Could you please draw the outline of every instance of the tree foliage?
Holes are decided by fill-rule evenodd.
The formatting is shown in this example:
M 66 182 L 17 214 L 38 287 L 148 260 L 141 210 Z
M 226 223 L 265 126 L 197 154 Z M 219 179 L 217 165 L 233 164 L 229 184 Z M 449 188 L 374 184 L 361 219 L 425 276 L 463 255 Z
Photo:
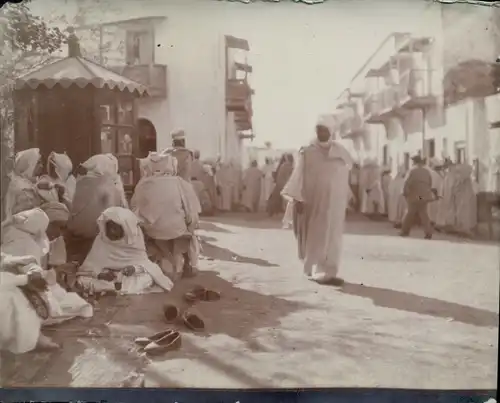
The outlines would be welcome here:
M 4 16 L 6 20 L 6 24 L 4 36 L 4 45 L 7 41 L 12 49 L 24 52 L 46 52 L 50 54 L 59 49 L 65 40 L 65 36 L 58 27 L 49 27 L 46 22 L 39 17 L 32 14 L 28 7 L 30 0 L 25 0 L 24 2 L 10 5 L 5 7 Z
M 5 177 L 8 171 L 9 160 L 12 155 L 13 148 L 14 122 L 14 113 L 12 92 L 15 79 L 24 74 L 53 60 L 51 55 L 58 50 L 66 41 L 66 36 L 59 28 L 50 26 L 41 18 L 32 14 L 29 8 L 30 0 L 26 0 L 23 2 L 4 6 L 0 11 L 0 122 L 2 177 L 2 201 L 6 184 Z

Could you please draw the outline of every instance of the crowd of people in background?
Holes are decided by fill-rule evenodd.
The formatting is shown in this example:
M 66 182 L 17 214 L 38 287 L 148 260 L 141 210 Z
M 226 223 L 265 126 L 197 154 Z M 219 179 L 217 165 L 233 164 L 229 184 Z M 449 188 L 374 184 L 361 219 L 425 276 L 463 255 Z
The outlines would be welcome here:
M 246 212 L 250 213 L 267 212 L 271 217 L 284 212 L 286 204 L 281 195 L 281 191 L 287 182 L 292 172 L 294 164 L 294 158 L 292 154 L 286 152 L 278 161 L 266 156 L 264 165 L 259 167 L 257 160 L 252 160 L 246 169 L 242 169 L 241 165 L 233 160 L 223 162 L 219 159 L 215 161 L 207 160 L 201 161 L 199 151 L 194 151 L 191 172 L 191 181 L 199 198 L 202 210 L 201 215 L 208 216 L 228 212 Z
M 455 163 L 448 159 L 441 161 L 435 158 L 427 161 L 418 155 L 412 158 L 415 167 L 399 166 L 394 174 L 389 167 L 381 167 L 374 159 L 367 159 L 362 164 L 356 163 L 351 170 L 349 181 L 351 192 L 350 209 L 361 213 L 374 220 L 387 218 L 394 227 L 401 230 L 401 235 L 406 236 L 415 223 L 424 227 L 426 237 L 430 238 L 433 231 L 444 232 L 470 238 L 475 236 L 478 223 L 477 184 L 472 166 L 462 163 Z M 413 196 L 422 201 L 421 205 L 414 210 L 415 204 L 409 201 Z

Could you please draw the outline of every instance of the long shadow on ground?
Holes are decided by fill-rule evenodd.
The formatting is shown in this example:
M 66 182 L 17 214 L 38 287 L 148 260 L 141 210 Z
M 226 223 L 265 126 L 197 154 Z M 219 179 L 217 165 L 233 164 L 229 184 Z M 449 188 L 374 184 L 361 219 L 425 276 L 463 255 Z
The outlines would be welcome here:
M 381 288 L 361 285 L 362 284 L 345 283 L 340 292 L 347 294 L 371 299 L 376 306 L 401 310 L 430 316 L 453 319 L 454 321 L 481 327 L 499 327 L 499 315 L 494 312 L 445 301 L 433 298 L 425 297 L 410 293 Z
M 137 297 L 138 301 L 133 301 L 131 297 L 127 309 L 120 310 L 113 318 L 112 323 L 136 325 L 145 324 L 164 323 L 162 310 L 164 303 L 175 303 L 183 311 L 191 306 L 183 301 L 183 295 L 195 285 L 201 285 L 206 288 L 218 291 L 221 295 L 221 300 L 212 302 L 199 302 L 193 307 L 203 318 L 206 324 L 207 334 L 224 334 L 243 341 L 251 341 L 251 335 L 256 329 L 272 327 L 279 327 L 281 318 L 297 311 L 313 308 L 307 304 L 287 300 L 270 295 L 266 295 L 253 291 L 243 289 L 222 278 L 214 271 L 200 271 L 197 277 L 190 279 L 184 279 L 178 282 L 170 293 L 166 294 L 146 295 Z M 183 324 L 179 322 L 179 330 L 187 331 Z
M 226 248 L 223 248 L 210 243 L 208 242 L 214 240 L 214 238 L 205 236 L 200 236 L 199 238 L 201 241 L 204 256 L 210 259 L 215 260 L 230 262 L 253 264 L 258 266 L 265 267 L 278 267 L 278 265 L 271 263 L 266 260 L 258 258 L 239 255 Z
M 207 231 L 222 232 L 230 232 L 216 226 L 216 223 L 225 224 L 244 228 L 263 229 L 278 229 L 282 228 L 282 215 L 273 217 L 269 217 L 261 213 L 228 213 L 218 216 L 209 218 L 208 221 L 204 221 L 202 226 L 206 224 L 215 226 L 215 229 L 207 227 Z M 345 234 L 375 236 L 384 236 L 399 237 L 400 230 L 395 228 L 384 218 L 370 219 L 360 214 L 350 213 L 346 218 L 346 223 Z M 436 231 L 433 239 L 455 243 L 463 244 L 496 245 L 496 241 L 481 237 L 477 239 L 470 239 L 456 235 L 443 233 Z M 419 227 L 415 227 L 412 231 L 411 238 L 419 239 L 424 237 L 423 230 Z
M 168 295 L 160 294 L 138 297 L 133 299 L 129 298 L 129 305 L 114 316 L 110 325 L 120 329 L 121 334 L 127 333 L 127 326 L 149 325 L 151 333 L 170 327 L 176 328 L 183 334 L 190 332 L 181 321 L 171 324 L 165 323 L 162 311 L 164 303 L 172 303 L 177 305 L 181 311 L 189 309 L 200 315 L 205 322 L 206 332 L 199 334 L 206 337 L 217 334 L 223 334 L 235 339 L 243 341 L 251 350 L 254 344 L 252 334 L 257 330 L 263 328 L 275 328 L 280 326 L 281 318 L 298 311 L 311 309 L 311 305 L 287 300 L 273 296 L 239 288 L 230 282 L 219 277 L 217 272 L 211 271 L 202 271 L 194 279 L 184 279 L 175 284 L 174 288 Z M 220 360 L 215 356 L 197 346 L 185 337 L 181 350 L 171 352 L 159 358 L 161 361 L 180 358 L 198 360 L 219 371 L 225 372 L 228 376 L 250 387 L 263 387 L 262 383 L 253 376 L 230 364 Z M 201 285 L 209 289 L 218 291 L 221 295 L 221 300 L 210 302 L 199 302 L 192 306 L 183 301 L 183 295 L 195 285 Z M 155 378 L 154 383 L 163 387 L 176 387 L 171 381 L 162 374 L 148 371 L 148 378 L 153 374 Z

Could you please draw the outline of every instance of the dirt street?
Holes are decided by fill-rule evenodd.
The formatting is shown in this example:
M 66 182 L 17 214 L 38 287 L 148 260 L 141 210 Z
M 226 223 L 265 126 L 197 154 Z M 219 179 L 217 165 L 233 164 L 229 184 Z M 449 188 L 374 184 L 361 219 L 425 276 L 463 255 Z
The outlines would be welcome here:
M 351 220 L 346 230 L 341 274 L 347 282 L 342 289 L 318 285 L 304 278 L 296 253 L 292 231 L 280 229 L 280 223 L 257 217 L 232 215 L 204 222 L 201 230 L 206 258 L 201 263 L 202 272 L 196 279 L 181 281 L 170 295 L 156 294 L 133 297 L 107 298 L 99 301 L 94 318 L 86 321 L 75 320 L 46 332 L 64 344 L 63 352 L 1 357 L 3 386 L 118 386 L 133 372 L 144 374 L 146 387 L 254 388 L 267 387 L 339 387 L 343 386 L 413 388 L 496 388 L 498 337 L 499 280 L 498 247 L 494 244 L 466 242 L 441 236 L 431 241 L 423 240 L 418 230 L 409 238 L 402 238 L 386 223 Z M 178 326 L 182 333 L 182 349 L 151 360 L 137 352 L 132 339 L 169 327 L 162 321 L 162 306 L 167 301 L 181 301 L 180 297 L 192 284 L 201 284 L 222 293 L 221 301 L 199 303 L 194 307 L 206 320 L 207 334 L 194 334 Z

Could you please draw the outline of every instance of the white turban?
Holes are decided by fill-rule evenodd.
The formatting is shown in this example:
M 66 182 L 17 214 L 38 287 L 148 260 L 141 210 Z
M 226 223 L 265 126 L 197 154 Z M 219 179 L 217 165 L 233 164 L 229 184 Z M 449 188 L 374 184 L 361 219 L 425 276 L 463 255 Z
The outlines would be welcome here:
M 115 156 L 109 153 L 107 154 L 101 154 L 95 155 L 90 158 L 81 165 L 87 170 L 87 175 L 92 176 L 100 176 L 107 175 L 114 176 L 118 174 L 118 162 Z
M 148 166 L 151 175 L 155 176 L 172 175 L 176 175 L 177 171 L 177 159 L 170 154 L 151 153 L 149 157 L 149 162 Z
M 29 179 L 33 179 L 35 169 L 39 161 L 40 161 L 41 155 L 39 148 L 33 148 L 21 151 L 16 154 L 14 163 L 13 172 L 17 175 L 24 178 Z
M 45 233 L 47 229 L 49 223 L 49 219 L 46 213 L 42 209 L 38 208 L 34 208 L 29 210 L 23 211 L 13 215 L 2 223 L 2 229 L 8 226 L 12 225 L 17 228 L 34 236 Z
M 316 126 L 320 126 L 324 127 L 328 129 L 331 135 L 333 135 L 336 128 L 336 121 L 333 115 L 328 115 L 324 114 L 326 115 L 320 115 L 316 124 Z
M 72 172 L 73 166 L 71 159 L 65 154 L 60 154 L 53 151 L 49 156 L 48 161 L 48 165 L 54 166 L 55 173 L 61 181 L 66 181 Z
M 173 141 L 174 140 L 185 139 L 186 138 L 185 131 L 182 129 L 177 129 L 171 133 L 171 137 Z

